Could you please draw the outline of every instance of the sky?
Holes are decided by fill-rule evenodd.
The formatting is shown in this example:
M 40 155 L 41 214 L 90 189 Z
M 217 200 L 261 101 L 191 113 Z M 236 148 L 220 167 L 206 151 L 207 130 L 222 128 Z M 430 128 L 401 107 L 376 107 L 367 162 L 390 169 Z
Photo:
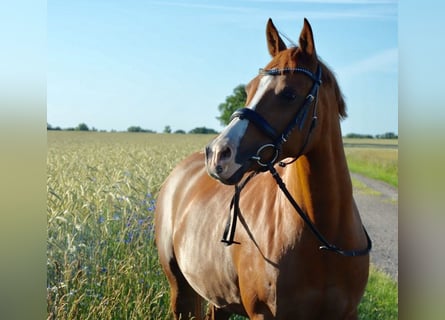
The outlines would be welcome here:
M 74 127 L 83 122 L 96 129 L 126 131 L 131 125 L 160 132 L 168 125 L 173 130 L 188 130 L 203 126 L 221 131 L 223 127 L 216 118 L 219 114 L 218 107 L 238 84 L 247 84 L 271 59 L 267 50 L 265 30 L 268 17 L 272 18 L 276 27 L 297 44 L 305 16 L 311 24 L 318 56 L 335 72 L 347 104 L 348 118 L 342 121 L 342 134 L 355 133 L 376 135 L 388 132 L 398 133 L 398 2 L 393 0 L 250 0 L 216 1 L 205 0 L 130 1 L 102 0 L 54 1 L 48 0 L 47 8 L 47 122 L 53 126 Z

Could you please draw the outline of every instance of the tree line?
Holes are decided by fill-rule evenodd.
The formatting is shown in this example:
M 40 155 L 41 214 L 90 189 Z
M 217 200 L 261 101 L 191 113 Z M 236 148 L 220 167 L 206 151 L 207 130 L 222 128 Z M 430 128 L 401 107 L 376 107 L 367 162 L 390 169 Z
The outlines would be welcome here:
M 344 138 L 367 139 L 398 139 L 398 135 L 392 132 L 386 132 L 388 133 L 373 135 L 368 134 L 350 133 L 345 135 Z M 197 127 L 187 132 L 180 129 L 173 131 L 170 126 L 166 126 L 162 132 L 162 133 L 185 134 L 215 134 L 219 133 L 215 130 L 204 127 Z M 97 132 L 97 131 L 104 132 L 108 132 L 105 130 L 99 130 L 93 127 L 89 128 L 84 122 L 75 127 L 64 128 L 64 129 L 47 124 L 47 131 L 82 131 Z M 139 126 L 130 126 L 127 130 L 122 132 L 148 133 L 157 133 L 155 130 L 145 129 Z M 118 132 L 115 130 L 111 130 L 111 132 Z
M 392 132 L 388 132 L 383 134 L 378 134 L 374 136 L 369 134 L 364 134 L 350 133 L 344 136 L 346 138 L 350 138 L 369 139 L 398 139 L 398 135 Z
M 86 123 L 81 123 L 75 127 L 62 128 L 58 126 L 53 126 L 47 122 L 47 131 L 74 131 L 97 132 L 108 132 L 105 130 L 99 130 L 94 127 L 89 127 Z M 184 130 L 180 129 L 173 131 L 168 124 L 161 133 L 186 134 L 215 134 L 219 133 L 215 130 L 204 126 L 195 128 L 187 132 Z M 145 133 L 157 133 L 156 131 L 149 129 L 145 129 L 139 126 L 131 126 L 127 128 L 127 130 L 121 132 Z M 109 132 L 117 132 L 116 130 L 112 130 Z

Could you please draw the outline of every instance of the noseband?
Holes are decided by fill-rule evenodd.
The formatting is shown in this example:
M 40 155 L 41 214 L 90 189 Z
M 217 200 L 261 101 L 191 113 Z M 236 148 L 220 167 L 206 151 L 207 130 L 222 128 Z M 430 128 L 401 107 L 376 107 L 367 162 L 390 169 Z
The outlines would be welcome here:
M 281 150 L 282 146 L 287 140 L 289 136 L 296 126 L 301 131 L 306 121 L 309 109 L 312 104 L 318 95 L 318 89 L 322 82 L 321 79 L 322 73 L 320 64 L 318 66 L 315 74 L 307 69 L 299 67 L 295 68 L 273 69 L 260 69 L 260 74 L 274 76 L 292 73 L 303 73 L 313 80 L 313 85 L 296 115 L 281 134 L 278 134 L 274 128 L 258 113 L 254 110 L 249 108 L 242 108 L 235 111 L 232 115 L 230 120 L 237 118 L 242 120 L 245 119 L 254 124 L 258 129 L 272 140 L 272 143 L 266 144 L 260 147 L 255 155 L 251 157 L 252 160 L 256 160 L 259 165 L 263 167 L 267 167 L 267 162 L 262 161 L 261 154 L 266 148 L 273 148 L 275 153 L 273 158 L 270 162 L 274 163 L 278 157 Z M 317 103 L 315 103 L 312 120 L 310 128 L 303 145 L 298 155 L 295 159 L 299 157 L 304 149 L 314 128 L 315 128 L 317 118 L 316 113 L 316 109 Z M 281 165 L 285 165 L 284 163 L 280 163 Z
M 315 74 L 304 68 L 295 68 L 273 69 L 265 70 L 260 68 L 260 74 L 276 76 L 294 72 L 298 72 L 303 73 L 312 79 L 314 83 L 310 91 L 296 115 L 281 134 L 277 134 L 276 130 L 258 113 L 252 109 L 248 108 L 243 108 L 239 109 L 233 113 L 230 120 L 235 118 L 246 119 L 252 123 L 267 136 L 272 140 L 272 143 L 265 144 L 258 149 L 256 154 L 249 159 L 256 160 L 259 165 L 269 170 L 280 188 L 294 208 L 321 243 L 320 250 L 327 250 L 344 256 L 351 257 L 367 255 L 371 250 L 372 246 L 372 242 L 364 226 L 362 226 L 367 240 L 367 248 L 356 250 L 344 250 L 328 242 L 312 222 L 309 217 L 301 208 L 289 192 L 274 166 L 282 147 L 296 126 L 301 131 L 304 126 L 310 106 L 315 102 L 311 124 L 308 133 L 302 146 L 296 157 L 290 162 L 286 163 L 280 162 L 279 165 L 283 167 L 299 158 L 303 152 L 309 140 L 310 135 L 315 127 L 317 118 L 316 114 L 318 91 L 319 87 L 322 83 L 321 78 L 322 72 L 319 64 Z M 235 232 L 237 218 L 240 213 L 239 202 L 240 195 L 242 190 L 247 183 L 257 172 L 253 172 L 241 183 L 235 186 L 235 192 L 230 205 L 230 214 L 233 208 L 233 214 L 229 216 L 223 236 L 222 242 L 227 245 L 240 244 L 233 240 Z M 261 155 L 263 151 L 268 148 L 273 148 L 275 153 L 272 159 L 268 161 L 262 160 Z

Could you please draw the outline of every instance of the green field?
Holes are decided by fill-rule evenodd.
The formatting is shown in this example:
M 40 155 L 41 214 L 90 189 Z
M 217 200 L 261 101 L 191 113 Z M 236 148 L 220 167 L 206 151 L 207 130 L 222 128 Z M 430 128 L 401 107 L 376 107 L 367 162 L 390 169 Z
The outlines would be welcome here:
M 398 140 L 370 139 L 345 139 L 344 143 L 349 169 L 353 172 L 359 173 L 372 178 L 383 181 L 395 187 L 398 187 Z
M 124 133 L 50 132 L 48 134 L 47 179 L 48 197 L 47 201 L 48 227 L 47 258 L 47 303 L 48 319 L 169 319 L 169 289 L 158 262 L 154 244 L 152 220 L 156 197 L 161 184 L 175 165 L 188 154 L 201 149 L 213 137 L 206 135 L 175 135 Z M 397 284 L 374 269 L 360 309 L 360 319 L 397 319 Z M 354 154 L 353 147 L 347 147 L 348 158 Z

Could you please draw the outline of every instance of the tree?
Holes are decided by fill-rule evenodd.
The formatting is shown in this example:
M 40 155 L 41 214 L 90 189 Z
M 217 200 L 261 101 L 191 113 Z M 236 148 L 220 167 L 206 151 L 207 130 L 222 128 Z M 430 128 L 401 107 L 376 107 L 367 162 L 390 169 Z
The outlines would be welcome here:
M 84 123 L 80 123 L 75 129 L 77 131 L 89 131 L 89 127 Z
M 144 130 L 139 126 L 131 126 L 126 130 L 129 132 L 141 132 Z
M 373 139 L 374 137 L 372 135 L 368 134 L 349 133 L 344 137 L 348 138 L 352 138 L 367 139 Z
M 54 128 L 51 124 L 47 123 L 47 130 L 55 130 L 59 131 L 62 130 L 59 126 L 55 127 Z
M 165 127 L 163 133 L 168 133 L 169 135 L 172 131 L 170 126 L 168 125 L 166 126 Z
M 211 129 L 204 127 L 198 127 L 189 131 L 189 134 L 217 134 L 217 131 L 213 130 L 215 129 Z
M 376 135 L 376 138 L 379 139 L 398 139 L 398 135 L 394 134 L 396 133 L 391 132 L 387 132 L 387 133 Z
M 246 98 L 247 100 L 247 95 L 245 89 L 245 85 L 239 84 L 233 91 L 233 95 L 227 96 L 225 102 L 220 104 L 217 109 L 220 111 L 221 115 L 217 118 L 224 127 L 226 125 L 230 122 L 230 118 L 234 111 L 245 106 Z
M 155 133 L 155 131 L 148 129 L 144 129 L 139 126 L 131 126 L 127 128 L 127 132 L 131 132 L 135 133 L 133 132 L 150 133 Z

